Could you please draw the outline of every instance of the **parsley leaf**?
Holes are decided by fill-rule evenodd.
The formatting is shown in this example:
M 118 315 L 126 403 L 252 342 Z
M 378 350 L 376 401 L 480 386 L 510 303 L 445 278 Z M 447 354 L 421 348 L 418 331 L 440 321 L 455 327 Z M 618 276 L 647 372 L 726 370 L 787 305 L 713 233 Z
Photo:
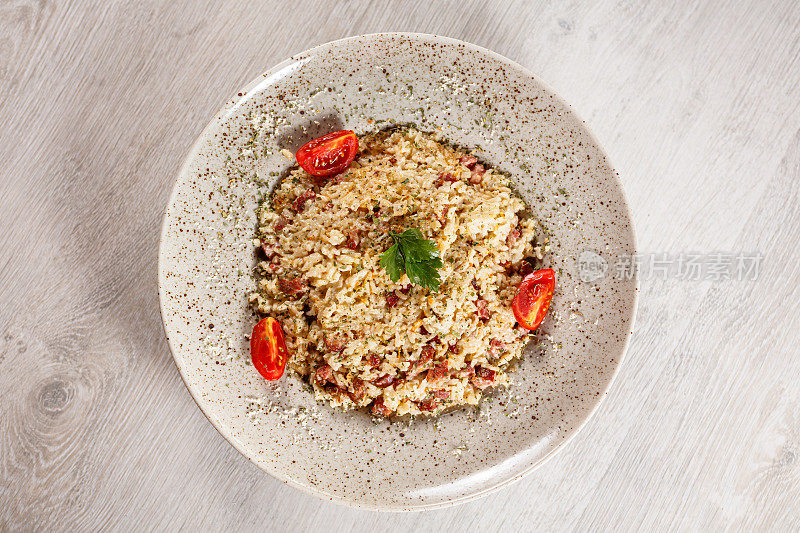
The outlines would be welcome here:
M 433 291 L 438 291 L 440 278 L 437 269 L 427 262 L 410 262 L 406 261 L 406 273 L 412 283 L 425 287 Z
M 401 233 L 388 232 L 394 244 L 380 256 L 380 265 L 385 268 L 390 278 L 394 282 L 398 281 L 405 272 L 411 283 L 427 288 L 432 291 L 438 291 L 440 283 L 440 277 L 437 269 L 443 266 L 438 249 L 433 241 L 425 239 L 421 231 L 415 228 L 410 228 Z
M 405 271 L 405 263 L 398 244 L 396 242 L 380 256 L 380 266 L 384 267 L 392 281 L 396 282 L 401 278 Z

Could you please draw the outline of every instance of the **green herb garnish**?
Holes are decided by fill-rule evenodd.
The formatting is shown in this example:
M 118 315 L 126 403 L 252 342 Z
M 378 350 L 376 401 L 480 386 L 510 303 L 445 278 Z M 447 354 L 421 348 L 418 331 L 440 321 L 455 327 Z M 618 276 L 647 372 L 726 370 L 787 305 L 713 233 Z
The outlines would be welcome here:
M 443 266 L 436 244 L 432 241 L 425 238 L 417 228 L 410 228 L 401 233 L 388 232 L 394 244 L 380 256 L 380 265 L 384 267 L 393 282 L 397 282 L 403 274 L 407 275 L 411 283 L 427 288 L 432 291 L 438 291 L 440 283 L 440 277 L 437 269 Z

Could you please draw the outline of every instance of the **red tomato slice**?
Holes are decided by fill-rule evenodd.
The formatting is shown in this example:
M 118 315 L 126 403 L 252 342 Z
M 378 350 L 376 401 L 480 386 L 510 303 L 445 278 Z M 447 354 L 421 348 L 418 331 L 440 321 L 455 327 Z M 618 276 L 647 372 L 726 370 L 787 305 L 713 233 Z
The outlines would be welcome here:
M 312 140 L 302 146 L 296 153 L 297 162 L 305 171 L 314 176 L 322 177 L 334 175 L 342 172 L 348 168 L 354 159 L 358 150 L 359 143 L 355 133 L 349 130 L 333 132 Z
M 283 374 L 288 357 L 288 353 L 282 328 L 279 322 L 270 316 L 258 322 L 254 328 L 250 340 L 252 361 L 255 368 L 266 380 L 273 381 L 279 379 Z
M 518 292 L 513 301 L 512 308 L 517 321 L 524 329 L 534 330 L 539 326 L 546 315 L 551 301 L 555 286 L 555 272 L 551 269 L 540 269 L 526 276 L 520 284 Z

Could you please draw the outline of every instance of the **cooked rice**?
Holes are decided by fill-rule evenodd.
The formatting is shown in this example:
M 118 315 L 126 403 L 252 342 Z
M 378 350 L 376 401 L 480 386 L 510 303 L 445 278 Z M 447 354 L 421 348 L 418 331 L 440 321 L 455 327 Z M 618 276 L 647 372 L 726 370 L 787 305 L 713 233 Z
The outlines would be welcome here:
M 439 142 L 435 137 L 410 128 L 375 133 L 361 138 L 359 154 L 347 172 L 329 180 L 317 180 L 296 166 L 259 210 L 258 244 L 262 260 L 256 266 L 258 290 L 251 295 L 251 304 L 259 314 L 273 316 L 282 323 L 291 357 L 288 366 L 312 384 L 316 397 L 347 409 L 370 405 L 377 414 L 437 414 L 451 405 L 477 404 L 486 387 L 509 384 L 508 365 L 521 354 L 528 332 L 517 326 L 511 308 L 525 260 L 539 253 L 532 245 L 537 224 L 509 186 L 509 177 L 472 162 L 465 151 Z M 379 263 L 379 256 L 392 244 L 388 230 L 399 232 L 412 226 L 437 243 L 443 262 L 439 293 L 410 284 L 406 276 L 394 284 Z M 481 306 L 488 312 L 479 317 Z

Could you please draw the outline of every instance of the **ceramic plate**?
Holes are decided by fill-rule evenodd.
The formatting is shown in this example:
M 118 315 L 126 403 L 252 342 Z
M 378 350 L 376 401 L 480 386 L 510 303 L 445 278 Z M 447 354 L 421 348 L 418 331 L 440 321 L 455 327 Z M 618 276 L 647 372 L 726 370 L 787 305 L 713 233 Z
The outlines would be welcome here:
M 225 105 L 193 146 L 179 174 L 164 217 L 159 256 L 159 287 L 162 316 L 173 357 L 191 394 L 211 422 L 240 452 L 274 477 L 318 497 L 364 508 L 399 510 L 440 507 L 470 499 L 521 477 L 543 461 L 576 432 L 603 398 L 623 355 L 631 330 L 637 291 L 635 274 L 616 267 L 636 251 L 631 222 L 619 180 L 593 136 L 564 102 L 523 67 L 492 52 L 467 43 L 431 35 L 392 33 L 354 37 L 326 44 L 290 58 L 257 78 Z M 252 278 L 255 206 L 291 164 L 279 150 L 294 151 L 309 139 L 344 127 L 362 133 L 398 123 L 413 123 L 425 131 L 440 130 L 446 139 L 474 150 L 485 160 L 514 177 L 515 186 L 550 234 L 552 250 L 544 261 L 558 272 L 558 284 L 550 314 L 513 375 L 515 385 L 492 394 L 477 408 L 463 408 L 434 419 L 375 422 L 365 411 L 341 412 L 316 402 L 297 376 L 287 374 L 278 382 L 265 382 L 249 363 L 248 336 L 256 320 L 248 310 L 247 297 L 256 285 Z

